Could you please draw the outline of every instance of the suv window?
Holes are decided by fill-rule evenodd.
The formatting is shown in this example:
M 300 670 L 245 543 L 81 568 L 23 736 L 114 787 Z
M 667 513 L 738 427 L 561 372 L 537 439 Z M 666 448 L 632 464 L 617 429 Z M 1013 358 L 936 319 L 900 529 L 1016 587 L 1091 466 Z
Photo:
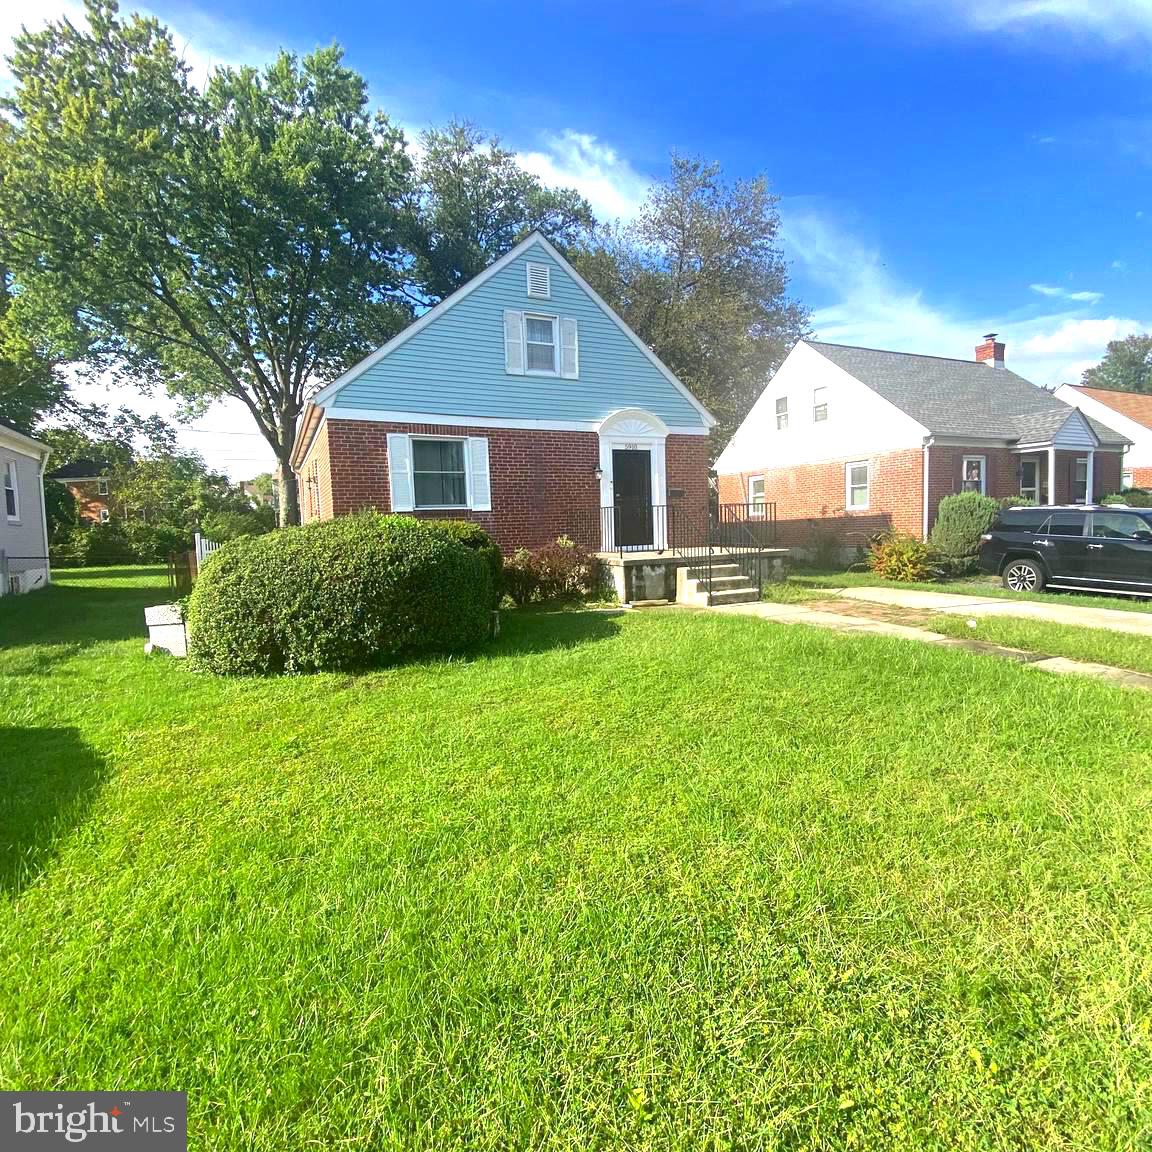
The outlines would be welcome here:
M 1019 509 L 1008 509 L 1001 512 L 993 526 L 993 530 L 1038 534 L 1048 518 L 1048 512 L 1040 508 L 1021 508 Z
M 1041 534 L 1064 536 L 1082 536 L 1084 532 L 1086 517 L 1084 513 L 1070 511 L 1053 513 L 1046 524 L 1041 530 Z
M 1126 512 L 1095 512 L 1092 517 L 1091 536 L 1113 539 L 1137 539 L 1148 540 L 1152 539 L 1152 532 L 1147 521 L 1137 514 Z

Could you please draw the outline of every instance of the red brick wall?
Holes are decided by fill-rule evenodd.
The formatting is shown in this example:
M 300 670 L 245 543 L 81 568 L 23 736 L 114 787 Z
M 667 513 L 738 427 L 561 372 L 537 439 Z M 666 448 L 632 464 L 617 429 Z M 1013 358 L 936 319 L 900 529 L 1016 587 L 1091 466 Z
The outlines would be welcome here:
M 596 433 L 405 424 L 326 419 L 300 470 L 303 506 L 308 520 L 308 478 L 314 465 L 320 474 L 321 518 L 347 514 L 365 508 L 390 509 L 387 448 L 387 433 L 485 437 L 488 441 L 492 511 L 417 512 L 413 515 L 467 519 L 483 525 L 507 554 L 519 547 L 536 547 L 566 534 L 588 547 L 600 547 L 599 439 Z M 683 490 L 683 496 L 671 502 L 683 508 L 708 506 L 709 439 L 704 437 L 670 435 L 666 442 L 667 488 Z
M 755 470 L 718 477 L 720 503 L 746 503 L 748 477 L 764 475 L 766 499 L 776 503 L 778 543 L 783 547 L 812 545 L 820 535 L 836 534 L 846 546 L 862 546 L 876 533 L 891 529 L 921 535 L 923 452 L 917 448 L 888 453 L 774 469 Z M 845 467 L 848 462 L 867 458 L 870 462 L 870 508 L 866 511 L 845 511 Z

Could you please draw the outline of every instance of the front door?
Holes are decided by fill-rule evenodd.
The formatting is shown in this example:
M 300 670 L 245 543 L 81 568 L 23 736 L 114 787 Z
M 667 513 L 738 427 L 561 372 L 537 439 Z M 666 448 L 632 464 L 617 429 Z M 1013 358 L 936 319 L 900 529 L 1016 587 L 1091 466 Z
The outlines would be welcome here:
M 1039 470 L 1039 461 L 1035 459 L 1022 459 L 1020 467 L 1020 483 L 1019 490 L 1022 497 L 1029 498 L 1036 503 L 1040 503 Z
M 651 548 L 655 546 L 653 529 L 651 467 L 651 452 L 646 449 L 613 449 L 612 464 L 615 547 Z

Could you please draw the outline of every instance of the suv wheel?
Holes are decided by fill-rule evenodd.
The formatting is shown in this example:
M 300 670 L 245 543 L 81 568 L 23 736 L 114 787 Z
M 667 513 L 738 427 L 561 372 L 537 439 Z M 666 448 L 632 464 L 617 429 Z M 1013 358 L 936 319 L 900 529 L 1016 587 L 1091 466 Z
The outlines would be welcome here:
M 1003 571 L 1002 581 L 1005 588 L 1019 592 L 1038 592 L 1044 588 L 1046 581 L 1045 573 L 1038 562 L 1028 559 L 1013 559 L 1008 562 Z

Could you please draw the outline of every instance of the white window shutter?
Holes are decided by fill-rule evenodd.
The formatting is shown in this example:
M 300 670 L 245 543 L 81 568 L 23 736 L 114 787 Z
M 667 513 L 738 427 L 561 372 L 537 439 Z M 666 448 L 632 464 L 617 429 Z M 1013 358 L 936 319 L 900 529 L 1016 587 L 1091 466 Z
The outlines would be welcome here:
M 561 339 L 561 377 L 572 379 L 578 378 L 579 372 L 578 339 L 578 327 L 576 318 L 566 317 L 561 317 L 560 321 Z
M 469 484 L 469 505 L 472 510 L 483 511 L 491 511 L 491 488 L 490 484 L 488 439 L 479 437 L 469 437 L 468 442 Z
M 393 512 L 410 511 L 414 509 L 414 488 L 412 472 L 411 446 L 409 437 L 404 434 L 388 433 L 387 444 L 390 490 L 390 505 Z
M 506 368 L 507 374 L 525 374 L 524 318 L 523 313 L 519 311 L 504 311 L 504 333 Z

